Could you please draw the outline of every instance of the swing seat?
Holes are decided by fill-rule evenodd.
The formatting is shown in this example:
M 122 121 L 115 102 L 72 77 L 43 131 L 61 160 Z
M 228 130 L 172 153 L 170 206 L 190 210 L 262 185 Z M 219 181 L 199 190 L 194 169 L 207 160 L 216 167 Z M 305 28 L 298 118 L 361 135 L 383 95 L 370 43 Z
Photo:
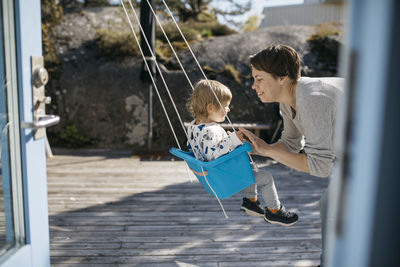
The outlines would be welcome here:
M 210 187 L 211 186 L 218 198 L 223 199 L 227 198 L 255 183 L 254 179 L 254 175 L 252 170 L 247 152 L 251 152 L 251 147 L 248 142 L 244 142 L 244 144 L 236 148 L 235 150 L 212 161 L 206 162 L 196 159 L 193 153 L 185 151 L 175 148 L 171 148 L 170 153 L 186 161 L 201 184 L 211 195 L 215 196 Z M 202 172 L 202 166 L 208 182 L 210 186 L 207 183 Z

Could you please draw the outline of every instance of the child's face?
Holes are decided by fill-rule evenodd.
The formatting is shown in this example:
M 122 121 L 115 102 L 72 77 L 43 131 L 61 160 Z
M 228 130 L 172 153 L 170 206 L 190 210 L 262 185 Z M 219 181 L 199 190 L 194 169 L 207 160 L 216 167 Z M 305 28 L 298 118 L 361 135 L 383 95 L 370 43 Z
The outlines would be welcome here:
M 254 82 L 251 88 L 256 91 L 259 98 L 263 103 L 278 102 L 280 98 L 282 91 L 280 80 L 273 77 L 270 73 L 263 71 L 258 70 L 252 66 L 252 75 L 254 79 Z
M 224 112 L 219 105 L 217 106 L 210 105 L 208 112 L 209 113 L 208 118 L 209 121 L 214 122 L 221 122 L 225 121 L 225 114 Z M 230 101 L 226 101 L 221 103 L 226 113 L 226 114 L 230 111 L 229 107 Z

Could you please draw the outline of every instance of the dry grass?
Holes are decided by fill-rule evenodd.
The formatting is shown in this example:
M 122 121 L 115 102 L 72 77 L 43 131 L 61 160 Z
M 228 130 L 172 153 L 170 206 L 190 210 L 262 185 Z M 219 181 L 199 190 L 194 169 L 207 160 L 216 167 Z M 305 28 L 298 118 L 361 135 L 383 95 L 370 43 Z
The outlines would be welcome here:
M 327 22 L 317 25 L 317 27 L 316 33 L 315 33 L 307 40 L 310 41 L 319 40 L 324 39 L 330 36 L 337 36 L 342 34 L 342 24 L 335 22 Z

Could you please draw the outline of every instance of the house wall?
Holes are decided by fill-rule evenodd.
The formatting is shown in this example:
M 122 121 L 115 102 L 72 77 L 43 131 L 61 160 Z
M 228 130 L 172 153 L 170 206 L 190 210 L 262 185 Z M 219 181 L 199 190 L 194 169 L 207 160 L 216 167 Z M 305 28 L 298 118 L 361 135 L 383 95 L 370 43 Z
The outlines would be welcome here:
M 264 17 L 262 22 L 260 28 L 279 25 L 310 25 L 319 24 L 325 22 L 340 22 L 344 23 L 344 7 L 345 7 L 343 3 L 316 3 L 314 4 L 306 4 L 285 6 L 273 7 L 269 7 L 264 9 L 263 13 Z

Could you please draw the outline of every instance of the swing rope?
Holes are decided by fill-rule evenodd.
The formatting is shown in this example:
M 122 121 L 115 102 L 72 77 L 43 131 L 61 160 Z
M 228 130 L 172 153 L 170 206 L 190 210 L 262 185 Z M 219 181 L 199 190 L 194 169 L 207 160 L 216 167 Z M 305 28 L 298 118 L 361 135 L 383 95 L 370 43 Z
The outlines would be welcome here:
M 134 36 L 136 42 L 139 48 L 140 53 L 147 69 L 153 85 L 155 89 L 165 115 L 178 147 L 181 149 L 181 147 L 174 129 L 160 94 L 154 78 L 151 71 L 145 56 L 142 49 L 138 38 L 134 29 L 127 10 L 122 0 L 120 0 L 121 4 L 123 8 L 129 24 Z M 152 56 L 151 60 L 154 60 L 158 70 L 167 89 L 167 86 L 163 76 L 158 66 L 157 60 L 153 53 L 145 34 L 142 28 L 139 20 L 133 7 L 131 3 L 130 3 L 136 18 L 147 44 Z M 188 170 L 190 169 L 186 161 L 185 167 L 187 174 L 190 179 L 190 182 L 193 182 L 192 173 Z M 180 117 L 178 112 L 178 117 L 180 120 L 184 131 L 188 139 L 188 135 Z M 176 107 L 174 104 L 176 112 L 177 112 Z
M 134 8 L 132 4 L 131 0 L 128 1 L 130 5 L 139 27 L 143 35 L 145 41 L 151 54 L 152 58 L 154 61 L 163 83 L 172 103 L 176 113 L 178 117 L 182 127 L 187 137 L 188 137 L 188 135 L 185 127 L 179 113 L 171 95 L 170 91 L 163 76 L 155 55 L 151 48 L 151 45 L 150 45 L 143 29 L 140 23 L 140 21 Z M 129 18 L 128 14 L 126 18 Z M 132 29 L 134 33 L 133 26 L 132 28 Z M 121 4 L 122 2 L 124 0 L 121 0 Z M 149 74 L 151 73 L 149 69 Z M 143 53 L 141 49 L 141 53 Z M 138 40 L 137 38 L 134 39 Z M 139 42 L 138 45 L 140 46 Z
M 178 24 L 173 16 L 173 15 L 168 6 L 164 0 L 162 0 L 162 1 L 166 8 L 169 14 L 177 28 L 184 41 L 197 65 L 200 71 L 211 89 L 213 93 L 213 94 L 227 119 L 232 128 L 232 129 L 236 134 L 236 130 L 235 130 L 231 121 L 224 108 L 218 98 L 215 92 L 203 70 L 203 69 L 197 59 L 185 37 Z
M 201 166 L 202 174 L 207 184 L 212 191 L 216 198 L 223 212 L 226 219 L 228 219 L 229 218 L 219 198 L 214 190 L 209 183 L 207 178 L 206 177 L 205 170 L 204 172 L 203 166 Z
M 152 82 L 155 88 L 160 101 L 163 109 L 166 116 L 171 129 L 173 133 L 175 139 L 179 148 L 181 149 L 177 136 L 175 132 L 168 114 L 166 110 L 161 97 L 153 76 L 151 75 L 151 71 L 143 52 L 139 41 L 137 36 L 135 32 L 131 21 L 130 20 L 129 15 L 123 3 L 123 0 L 121 0 L 121 3 L 123 7 L 125 13 L 128 19 L 129 24 L 132 31 L 134 35 L 134 37 L 138 45 L 142 57 L 147 69 Z M 153 55 L 153 60 L 155 60 L 157 67 L 158 65 Z M 151 51 L 152 55 L 154 54 Z M 185 130 L 186 136 L 187 134 Z
M 150 69 L 146 60 L 143 52 L 140 46 L 140 44 L 131 22 L 127 11 L 124 4 L 123 5 L 123 0 L 120 0 L 130 25 L 135 37 L 135 39 L 138 45 L 148 71 L 152 81 L 163 107 L 165 113 L 172 131 L 179 148 L 181 149 L 179 142 L 174 131 L 167 112 L 162 101 L 158 88 L 152 75 Z M 150 45 L 142 28 L 140 22 L 133 6 L 130 0 L 129 2 L 144 38 L 154 60 L 161 77 L 164 83 L 166 90 L 169 92 L 168 86 L 166 84 L 157 62 Z M 218 196 L 213 189 L 209 183 L 205 175 L 204 171 L 202 166 L 202 172 L 205 179 L 208 185 L 214 194 L 224 214 L 225 218 L 228 218 L 224 208 Z M 177 110 L 175 109 L 177 113 L 182 125 L 183 125 L 182 121 Z M 186 135 L 189 140 L 188 135 L 184 127 L 183 127 Z M 176 108 L 176 106 L 171 96 L 171 100 Z M 186 166 L 187 172 L 189 167 L 186 162 Z
M 193 91 L 194 89 L 194 87 L 185 70 L 178 56 L 169 39 L 157 15 L 149 1 L 150 0 L 146 0 L 148 5 L 156 20 L 167 42 L 179 64 L 186 78 L 192 89 Z
M 163 3 L 175 25 L 181 36 L 189 50 L 199 69 L 206 81 L 218 103 L 234 132 L 236 132 L 230 119 L 228 115 L 223 107 L 212 86 L 204 72 L 199 62 L 187 40 L 180 28 L 177 22 L 168 6 L 164 0 L 162 0 Z M 190 80 L 187 75 L 185 70 L 181 63 L 177 54 L 164 30 L 163 26 L 159 20 L 157 15 L 154 10 L 150 4 L 149 0 L 146 0 L 161 29 L 171 49 L 190 85 L 193 91 L 194 88 Z M 247 152 L 252 165 L 257 173 L 258 171 L 258 167 L 254 161 L 250 153 Z
M 184 35 L 172 14 L 167 4 L 162 0 L 170 16 L 174 22 L 179 32 L 190 52 L 201 72 L 211 90 L 219 105 L 223 111 L 233 130 L 236 134 L 236 132 L 228 115 L 227 114 L 209 81 L 195 55 Z M 194 91 L 194 87 L 186 72 L 186 71 L 181 62 L 167 35 L 156 13 L 148 0 L 146 0 L 148 5 L 163 33 L 163 34 L 180 66 L 187 80 L 193 91 Z M 258 172 L 258 168 L 249 152 L 247 152 L 250 159 L 251 163 L 254 167 L 255 171 Z M 197 158 L 195 154 L 196 160 Z
M 132 11 L 135 17 L 146 44 L 151 54 L 151 60 L 154 60 L 155 64 L 165 88 L 169 96 L 179 120 L 187 138 L 189 141 L 189 137 L 183 122 L 178 111 L 167 84 L 162 73 L 153 51 L 146 36 L 136 12 L 130 0 L 128 0 Z M 157 86 L 141 47 L 138 38 L 134 29 L 127 10 L 122 0 L 120 0 L 122 6 L 138 46 L 153 84 L 161 103 L 163 109 L 179 149 L 181 149 L 178 139 L 175 132 L 168 114 L 165 108 Z M 201 72 L 208 84 L 211 90 L 224 113 L 234 132 L 236 132 L 230 119 L 218 98 L 210 82 L 206 76 L 201 66 L 188 43 L 167 4 L 162 0 L 169 14 L 173 20 L 177 28 Z M 194 88 L 177 54 L 163 28 L 154 10 L 150 4 L 149 0 L 146 0 L 162 31 L 182 70 L 193 91 Z M 207 180 L 203 167 L 201 167 L 203 175 L 207 184 L 213 192 L 219 203 L 226 218 L 228 217 L 217 195 Z M 247 152 L 252 164 L 257 172 L 258 169 L 249 152 Z M 187 162 L 185 167 L 188 168 Z M 197 160 L 198 158 L 194 155 Z

